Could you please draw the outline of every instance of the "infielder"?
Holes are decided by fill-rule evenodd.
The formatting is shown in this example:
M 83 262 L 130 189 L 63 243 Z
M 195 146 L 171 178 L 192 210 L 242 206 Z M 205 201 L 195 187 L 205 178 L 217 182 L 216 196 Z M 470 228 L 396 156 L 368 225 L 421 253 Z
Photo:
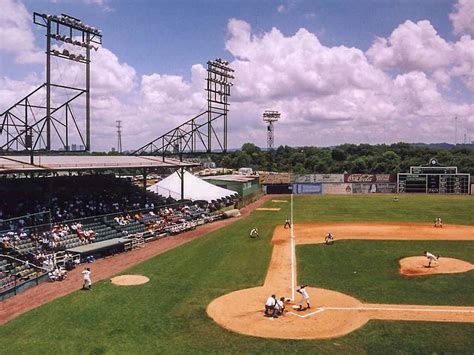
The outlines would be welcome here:
M 307 285 L 301 285 L 297 292 L 301 294 L 302 296 L 301 300 L 299 304 L 299 311 L 304 310 L 303 308 L 303 304 L 306 303 L 306 308 L 304 309 L 308 309 L 310 308 L 309 297 L 310 299 L 309 295 L 306 290 Z
M 291 223 L 289 218 L 288 218 L 285 220 L 284 229 L 291 228 Z
M 443 225 L 443 222 L 441 218 L 442 217 L 438 217 L 435 219 L 434 226 L 435 227 L 441 227 L 442 229 Z
M 334 242 L 334 235 L 333 237 L 332 233 L 328 233 L 325 238 L 325 244 L 330 245 L 328 244 L 333 244 Z
M 427 258 L 429 262 L 428 267 L 431 267 L 431 263 L 434 262 L 438 263 L 438 260 L 440 256 L 436 256 L 433 254 L 427 251 L 424 251 L 424 254 Z

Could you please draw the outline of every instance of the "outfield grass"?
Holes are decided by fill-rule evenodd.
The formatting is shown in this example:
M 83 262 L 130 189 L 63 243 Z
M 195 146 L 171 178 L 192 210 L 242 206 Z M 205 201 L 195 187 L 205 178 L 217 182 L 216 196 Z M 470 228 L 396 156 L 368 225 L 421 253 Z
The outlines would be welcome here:
M 320 341 L 296 341 L 263 339 L 243 336 L 224 330 L 207 317 L 205 310 L 208 303 L 215 298 L 234 290 L 262 285 L 271 256 L 271 236 L 275 225 L 283 223 L 289 213 L 290 203 L 277 204 L 283 209 L 278 212 L 257 211 L 239 222 L 147 261 L 124 272 L 143 274 L 152 280 L 147 284 L 135 287 L 119 287 L 105 281 L 97 283 L 92 292 L 76 292 L 27 313 L 0 328 L 0 354 L 61 354 L 146 353 L 299 352 L 338 353 L 393 352 L 471 352 L 474 347 L 474 324 L 372 321 L 366 326 L 344 337 Z M 473 304 L 474 272 L 446 277 L 441 275 L 423 279 L 408 279 L 397 275 L 396 260 L 407 253 L 414 255 L 426 246 L 431 250 L 443 249 L 472 262 L 474 242 L 417 242 L 341 241 L 328 249 L 318 245 L 298 246 L 297 251 L 300 279 L 318 287 L 326 287 L 351 294 L 369 302 L 386 302 L 436 304 Z M 462 197 L 402 196 L 397 204 L 393 202 L 391 196 L 322 196 L 322 197 L 295 197 L 295 223 L 350 220 L 351 221 L 399 221 L 430 222 L 439 214 L 448 223 L 473 224 L 474 199 Z M 248 231 L 255 226 L 259 227 L 261 238 L 257 240 L 248 239 Z M 350 272 L 355 267 L 365 270 L 355 277 Z M 276 207 L 270 201 L 267 206 Z M 346 253 L 351 253 L 348 262 Z

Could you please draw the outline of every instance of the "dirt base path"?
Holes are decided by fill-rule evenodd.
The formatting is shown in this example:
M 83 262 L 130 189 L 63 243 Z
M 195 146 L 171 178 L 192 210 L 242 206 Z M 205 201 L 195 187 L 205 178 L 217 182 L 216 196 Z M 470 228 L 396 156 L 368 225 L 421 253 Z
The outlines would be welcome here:
M 273 252 L 264 286 L 236 291 L 218 298 L 209 304 L 207 310 L 208 315 L 224 328 L 246 335 L 269 338 L 294 339 L 320 339 L 338 337 L 349 333 L 361 327 L 371 319 L 450 322 L 465 322 L 474 323 L 474 307 L 410 305 L 365 304 L 351 296 L 335 291 L 309 287 L 308 292 L 311 298 L 311 308 L 300 312 L 293 310 L 291 306 L 294 302 L 287 305 L 288 312 L 282 317 L 276 319 L 264 317 L 263 306 L 267 298 L 274 293 L 278 296 L 291 297 L 292 287 L 292 279 L 296 280 L 296 272 L 292 275 L 292 261 L 291 230 L 279 226 L 275 229 L 272 241 Z M 337 240 L 342 239 L 403 240 L 474 240 L 474 226 L 446 226 L 441 229 L 435 229 L 432 225 L 418 224 L 354 223 L 299 225 L 295 226 L 295 244 L 304 244 L 323 243 L 325 235 L 331 231 Z M 293 266 L 296 271 L 296 259 Z M 300 300 L 296 297 L 296 303 Z
M 266 195 L 257 201 L 240 210 L 241 216 L 223 220 L 201 226 L 194 230 L 148 243 L 145 248 L 140 249 L 97 260 L 92 264 L 87 264 L 91 269 L 93 282 L 110 278 L 126 269 L 181 245 L 236 222 L 275 196 L 273 195 Z M 0 303 L 0 325 L 5 323 L 30 310 L 52 301 L 58 298 L 80 289 L 82 286 L 82 266 L 68 273 L 68 279 L 60 282 L 46 282 L 21 293 Z

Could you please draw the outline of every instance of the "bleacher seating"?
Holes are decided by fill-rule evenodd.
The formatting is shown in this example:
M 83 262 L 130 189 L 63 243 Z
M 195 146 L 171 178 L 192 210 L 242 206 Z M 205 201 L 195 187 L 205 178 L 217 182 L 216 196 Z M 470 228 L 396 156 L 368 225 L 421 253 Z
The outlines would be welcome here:
M 31 279 L 36 277 L 40 274 L 33 266 L 28 266 L 20 261 L 17 261 L 13 259 L 0 256 L 0 293 L 20 283 Z

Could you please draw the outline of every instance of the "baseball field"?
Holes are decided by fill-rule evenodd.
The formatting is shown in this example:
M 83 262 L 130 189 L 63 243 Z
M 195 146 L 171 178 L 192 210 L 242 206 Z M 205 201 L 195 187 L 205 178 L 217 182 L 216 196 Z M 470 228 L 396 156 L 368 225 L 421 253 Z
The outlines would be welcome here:
M 471 352 L 474 347 L 474 272 L 470 266 L 474 261 L 474 223 L 474 199 L 466 196 L 403 196 L 395 203 L 390 195 L 362 196 L 294 196 L 294 260 L 288 256 L 290 233 L 281 226 L 290 215 L 291 203 L 287 196 L 268 201 L 263 207 L 270 210 L 258 210 L 237 222 L 133 267 L 122 274 L 144 275 L 151 281 L 137 286 L 117 286 L 108 281 L 95 283 L 93 291 L 78 291 L 26 313 L 0 327 L 1 354 L 78 353 L 90 354 L 115 353 L 288 352 L 348 353 L 387 352 L 431 353 L 436 352 Z M 264 319 L 262 310 L 266 299 L 272 291 L 284 296 L 291 296 L 292 276 L 297 283 L 309 285 L 312 309 L 301 313 L 289 314 L 277 319 Z M 427 272 L 417 276 L 400 274 L 400 261 L 407 258 L 420 257 L 425 249 L 441 256 L 438 268 L 443 267 L 443 258 L 466 262 L 468 269 L 447 273 Z M 333 232 L 337 241 L 329 247 L 321 243 L 325 232 Z M 440 215 L 444 221 L 444 227 L 436 230 L 429 224 Z M 260 238 L 248 238 L 249 229 L 258 227 Z M 339 299 L 348 300 L 350 305 L 327 306 Z M 329 331 L 327 326 L 335 319 L 340 319 Z

